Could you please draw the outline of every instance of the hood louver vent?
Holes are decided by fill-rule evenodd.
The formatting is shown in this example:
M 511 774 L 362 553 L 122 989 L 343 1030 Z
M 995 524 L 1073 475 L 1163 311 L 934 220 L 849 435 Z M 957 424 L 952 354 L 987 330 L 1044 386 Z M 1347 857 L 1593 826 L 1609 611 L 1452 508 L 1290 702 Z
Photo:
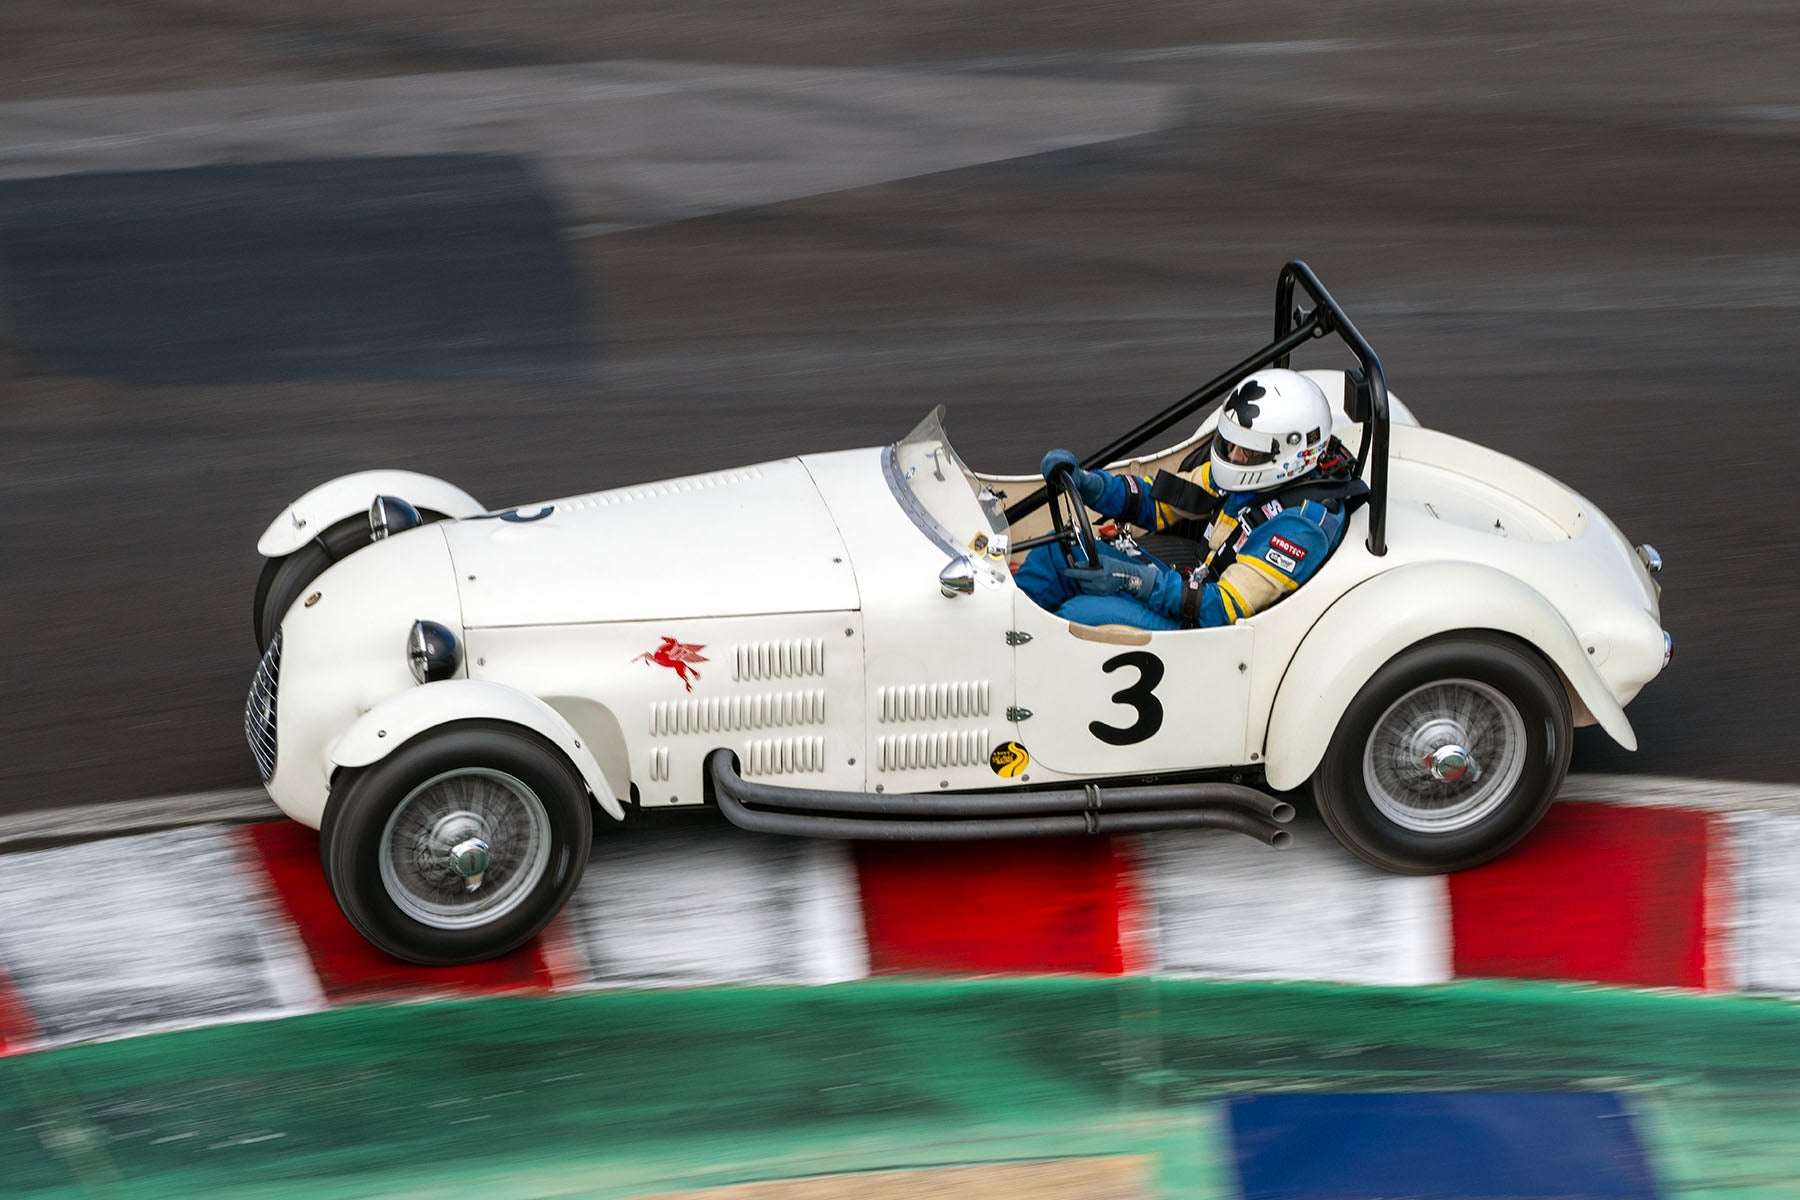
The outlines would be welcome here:
M 734 647 L 733 679 L 737 682 L 824 675 L 824 640 L 819 638 L 746 643 Z
M 566 511 L 583 511 L 736 485 L 762 478 L 761 472 L 753 467 L 623 488 L 554 502 L 556 509 Z

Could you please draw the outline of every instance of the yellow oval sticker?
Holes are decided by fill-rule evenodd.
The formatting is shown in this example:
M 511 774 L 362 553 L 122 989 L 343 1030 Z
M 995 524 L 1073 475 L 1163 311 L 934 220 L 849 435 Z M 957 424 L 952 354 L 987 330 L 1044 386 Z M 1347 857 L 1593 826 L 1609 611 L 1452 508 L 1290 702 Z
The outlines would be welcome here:
M 1017 741 L 1007 741 L 994 748 L 990 755 L 990 766 L 996 774 L 1006 778 L 1017 777 L 1029 767 L 1029 756 L 1025 747 Z

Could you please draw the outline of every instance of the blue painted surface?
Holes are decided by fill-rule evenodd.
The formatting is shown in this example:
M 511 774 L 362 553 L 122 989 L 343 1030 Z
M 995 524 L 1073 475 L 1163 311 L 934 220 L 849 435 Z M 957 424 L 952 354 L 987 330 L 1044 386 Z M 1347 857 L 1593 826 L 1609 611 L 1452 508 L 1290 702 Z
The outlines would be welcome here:
M 1244 1200 L 1656 1200 L 1657 1195 L 1629 1112 L 1615 1093 L 1444 1092 L 1440 1093 L 1283 1094 L 1232 1098 L 1229 1104 L 1231 1134 Z
M 19 334 L 36 356 L 64 370 L 153 386 L 384 379 L 516 379 L 556 382 L 584 379 L 589 359 L 575 273 L 565 253 L 555 208 L 523 159 L 501 155 L 444 155 L 220 165 L 176 170 L 83 174 L 0 182 L 0 274 Z

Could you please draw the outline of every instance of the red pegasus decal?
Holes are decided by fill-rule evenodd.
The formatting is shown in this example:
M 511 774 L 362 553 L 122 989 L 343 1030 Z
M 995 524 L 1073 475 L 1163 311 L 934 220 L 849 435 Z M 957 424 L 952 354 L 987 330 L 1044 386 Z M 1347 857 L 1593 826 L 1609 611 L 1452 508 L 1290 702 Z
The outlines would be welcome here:
M 672 637 L 665 636 L 657 649 L 643 654 L 632 660 L 672 668 L 684 684 L 687 691 L 692 692 L 692 681 L 700 678 L 699 672 L 691 665 L 709 661 L 697 652 L 705 648 L 704 644 L 691 644 L 683 643 Z

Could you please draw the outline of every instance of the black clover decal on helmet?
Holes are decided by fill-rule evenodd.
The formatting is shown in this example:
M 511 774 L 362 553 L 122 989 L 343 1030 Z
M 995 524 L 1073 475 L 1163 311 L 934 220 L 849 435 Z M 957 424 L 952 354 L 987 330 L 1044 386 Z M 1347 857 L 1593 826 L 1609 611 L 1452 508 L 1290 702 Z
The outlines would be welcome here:
M 1240 385 L 1227 401 L 1225 407 L 1243 428 L 1253 428 L 1253 419 L 1260 415 L 1260 407 L 1253 402 L 1266 394 L 1266 389 L 1258 381 L 1250 380 Z

